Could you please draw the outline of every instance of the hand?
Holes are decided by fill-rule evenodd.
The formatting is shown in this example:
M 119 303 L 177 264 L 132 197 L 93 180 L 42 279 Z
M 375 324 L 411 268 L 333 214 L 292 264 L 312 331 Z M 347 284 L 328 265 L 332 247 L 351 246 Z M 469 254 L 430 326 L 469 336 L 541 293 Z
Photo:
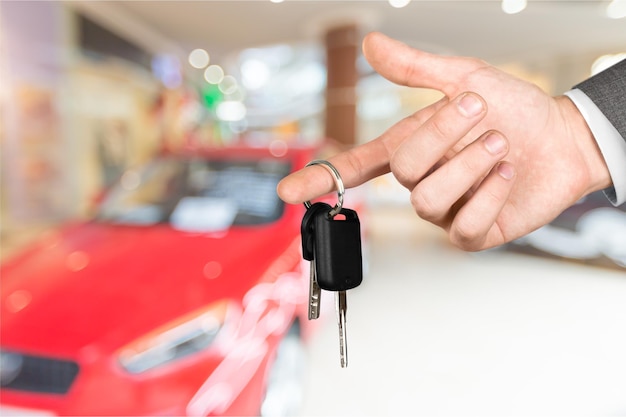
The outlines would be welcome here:
M 411 202 L 418 215 L 446 230 L 452 243 L 465 250 L 482 250 L 511 241 L 549 222 L 583 196 L 611 185 L 608 170 L 592 135 L 574 104 L 566 97 L 551 97 L 536 86 L 509 75 L 477 59 L 434 55 L 420 51 L 378 33 L 370 33 L 363 42 L 364 54 L 374 69 L 392 82 L 405 86 L 436 89 L 445 94 L 443 99 L 398 122 L 377 139 L 328 159 L 341 173 L 346 187 L 353 187 L 390 171 L 400 183 L 411 191 Z M 321 166 L 311 166 L 289 176 L 278 185 L 278 195 L 288 203 L 300 203 L 333 191 L 334 181 Z

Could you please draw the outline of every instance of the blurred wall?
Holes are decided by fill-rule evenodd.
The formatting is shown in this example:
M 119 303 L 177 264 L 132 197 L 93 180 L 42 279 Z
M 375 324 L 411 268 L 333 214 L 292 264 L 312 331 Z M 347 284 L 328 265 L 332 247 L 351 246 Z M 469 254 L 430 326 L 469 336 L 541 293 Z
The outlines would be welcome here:
M 2 212 L 12 218 L 24 220 L 62 217 L 71 204 L 72 197 L 65 193 L 69 178 L 68 144 L 63 132 L 60 95 L 63 87 L 63 45 L 62 10 L 57 2 L 36 3 L 24 2 L 3 2 L 1 11 L 2 45 L 1 53 L 2 73 L 0 112 L 3 127 L 0 139 L 2 147 Z
M 124 60 L 101 55 L 89 55 L 80 45 L 79 15 L 72 6 L 62 2 L 3 2 L 0 13 L 2 78 L 0 102 L 2 160 L 2 234 L 25 227 L 58 223 L 67 219 L 85 216 L 99 192 L 117 179 L 125 169 L 149 158 L 162 147 L 163 125 L 160 121 L 167 112 L 168 103 L 180 101 L 177 92 L 168 93 L 148 69 Z

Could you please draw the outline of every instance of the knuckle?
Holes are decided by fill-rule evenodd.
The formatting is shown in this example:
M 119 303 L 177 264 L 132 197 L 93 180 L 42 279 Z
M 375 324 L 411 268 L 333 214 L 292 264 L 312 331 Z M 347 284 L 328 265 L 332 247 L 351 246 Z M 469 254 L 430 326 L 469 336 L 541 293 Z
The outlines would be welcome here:
M 417 180 L 413 171 L 413 165 L 407 157 L 408 153 L 404 152 L 395 152 L 392 156 L 390 160 L 390 170 L 398 182 L 409 189 Z
M 451 135 L 449 131 L 449 125 L 445 121 L 438 118 L 433 118 L 431 122 L 427 126 L 428 132 L 432 138 L 439 139 L 449 139 Z
M 498 207 L 502 206 L 503 200 L 506 197 L 501 194 L 501 190 L 497 189 L 491 190 L 493 189 L 485 189 L 482 197 L 485 201 L 485 205 L 489 207 Z
M 459 60 L 458 65 L 462 65 L 463 67 L 467 69 L 467 74 L 471 76 L 472 75 L 476 75 L 477 72 L 484 70 L 490 70 L 492 67 L 488 62 L 482 59 L 475 57 L 469 57 L 460 57 Z
M 509 190 L 510 185 L 502 181 L 492 181 L 498 178 L 492 171 L 480 187 L 477 192 L 481 207 L 492 208 L 502 207 L 505 203 L 508 197 Z
M 474 155 L 468 155 L 469 157 L 463 157 L 459 156 L 460 171 L 467 175 L 474 175 L 478 172 L 485 172 L 481 165 L 482 159 Z
M 452 244 L 464 250 L 471 251 L 479 250 L 485 237 L 481 230 L 476 226 L 474 222 L 469 221 L 464 218 L 457 218 L 449 232 L 449 238 Z
M 442 209 L 437 203 L 438 199 L 434 196 L 428 193 L 428 192 L 418 185 L 411 193 L 411 203 L 417 215 L 422 218 L 428 221 L 432 221 L 438 219 L 440 216 Z

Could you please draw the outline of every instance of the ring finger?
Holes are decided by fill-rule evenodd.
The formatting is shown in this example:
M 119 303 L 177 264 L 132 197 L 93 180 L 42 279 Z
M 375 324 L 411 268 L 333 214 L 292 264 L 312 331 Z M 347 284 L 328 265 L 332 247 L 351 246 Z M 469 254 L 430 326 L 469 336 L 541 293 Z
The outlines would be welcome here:
M 501 133 L 494 131 L 488 131 L 479 138 L 418 183 L 411 192 L 411 202 L 417 214 L 421 217 L 443 227 L 450 216 L 452 207 L 489 173 L 493 166 L 508 153 L 508 142 Z

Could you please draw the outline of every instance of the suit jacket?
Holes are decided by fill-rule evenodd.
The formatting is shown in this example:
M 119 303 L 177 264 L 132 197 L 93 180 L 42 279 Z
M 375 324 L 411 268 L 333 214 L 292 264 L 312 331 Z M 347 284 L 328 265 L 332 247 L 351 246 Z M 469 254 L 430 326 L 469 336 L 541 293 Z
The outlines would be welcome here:
M 607 118 L 626 141 L 626 58 L 611 67 L 582 82 L 575 87 L 584 92 Z

